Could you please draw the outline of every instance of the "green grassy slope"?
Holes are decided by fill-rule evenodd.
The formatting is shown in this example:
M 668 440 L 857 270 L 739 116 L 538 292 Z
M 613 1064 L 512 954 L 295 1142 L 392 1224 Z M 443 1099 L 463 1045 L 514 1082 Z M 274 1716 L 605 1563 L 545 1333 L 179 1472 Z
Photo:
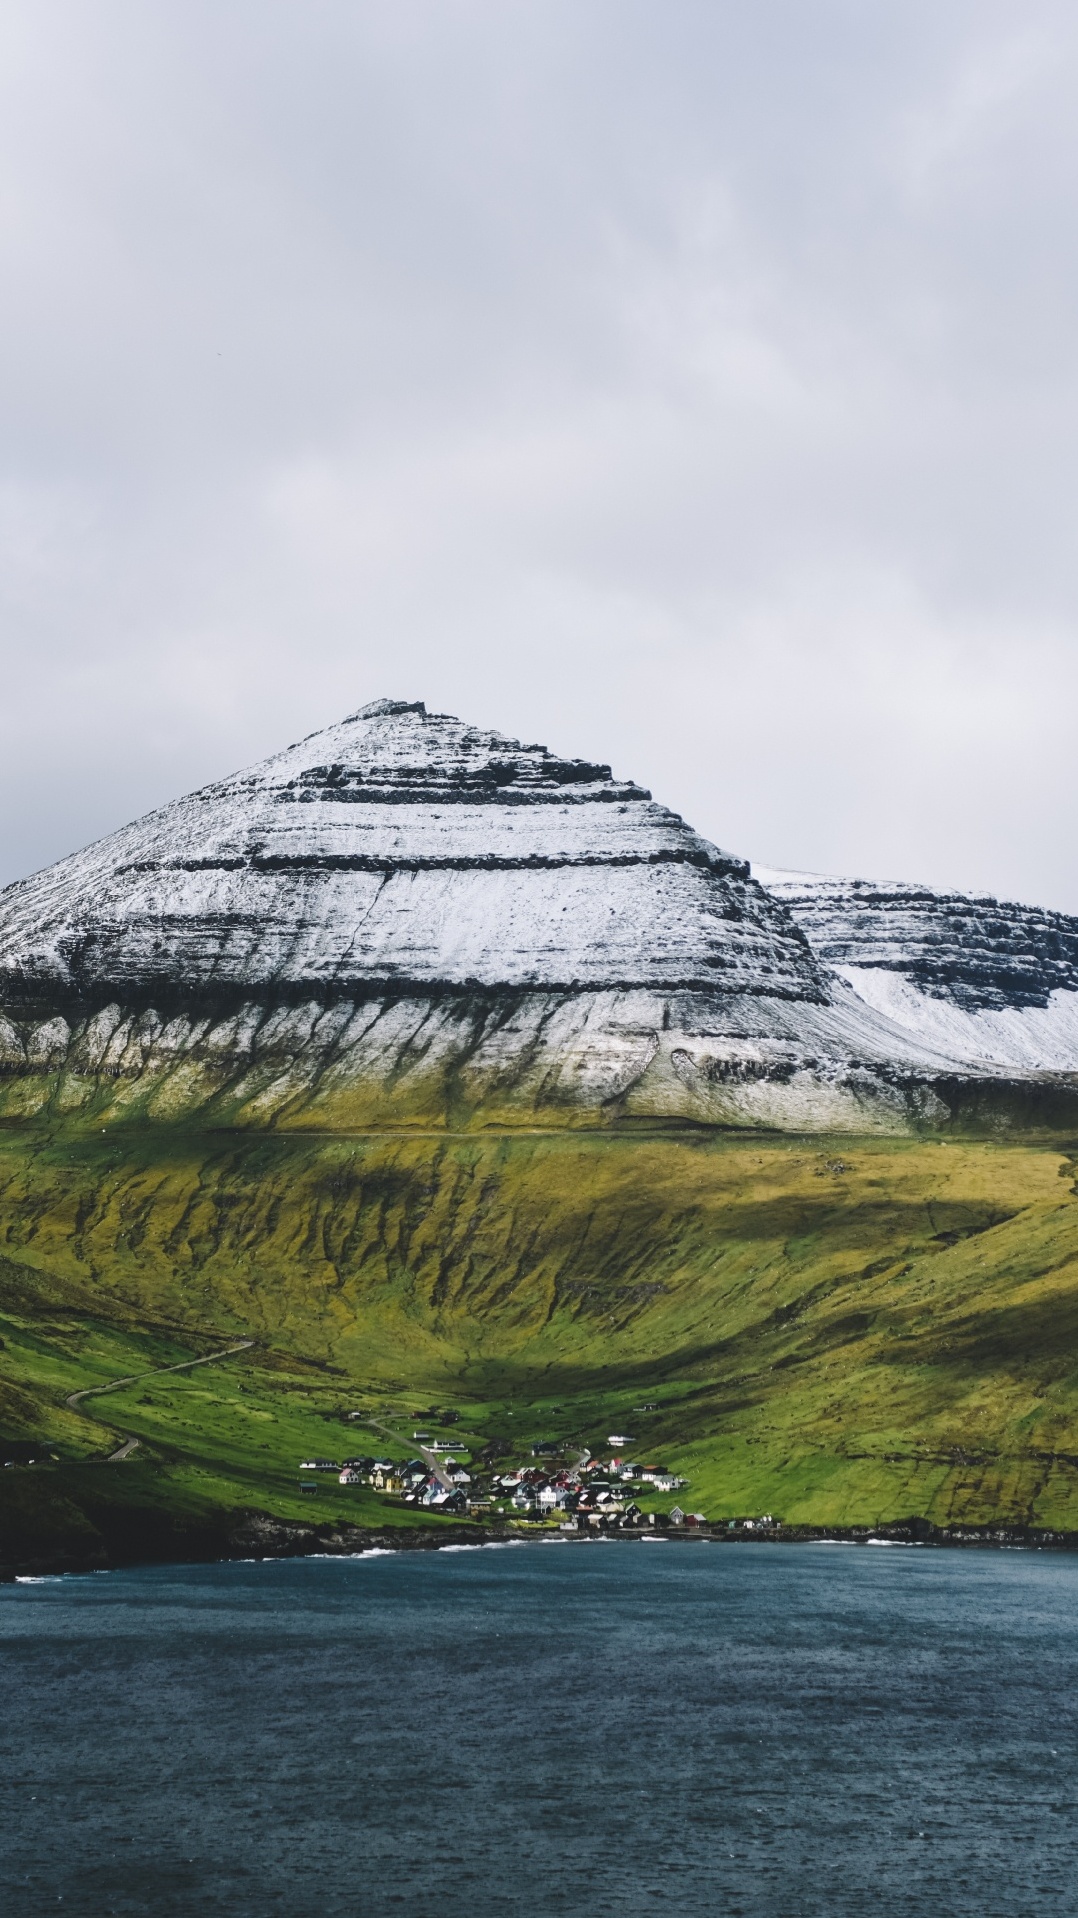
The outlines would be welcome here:
M 768 1509 L 791 1521 L 854 1524 L 918 1514 L 940 1522 L 1029 1522 L 1078 1528 L 1078 1201 L 1066 1143 L 802 1139 L 705 1133 L 327 1137 L 76 1128 L 0 1132 L 0 1432 L 58 1454 L 50 1483 L 72 1501 L 136 1496 L 185 1515 L 232 1507 L 383 1522 L 388 1509 L 372 1495 L 326 1486 L 313 1501 L 297 1489 L 299 1458 L 383 1449 L 384 1436 L 339 1422 L 347 1408 L 396 1409 L 403 1446 L 411 1416 L 432 1403 L 459 1408 L 467 1438 L 513 1456 L 539 1435 L 605 1448 L 608 1432 L 631 1432 L 633 1457 L 656 1457 L 690 1477 L 687 1501 L 712 1517 Z M 148 1380 L 67 1408 L 72 1390 L 190 1358 L 246 1335 L 258 1346 L 217 1365 Z M 32 1511 L 36 1467 L 2 1474 L 0 1514 Z M 135 1435 L 140 1449 L 120 1465 L 90 1464 Z

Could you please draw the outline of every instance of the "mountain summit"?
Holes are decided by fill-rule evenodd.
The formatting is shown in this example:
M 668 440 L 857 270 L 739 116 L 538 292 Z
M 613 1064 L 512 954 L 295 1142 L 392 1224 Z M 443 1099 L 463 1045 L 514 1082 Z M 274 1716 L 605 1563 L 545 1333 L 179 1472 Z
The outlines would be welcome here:
M 981 940 L 979 1005 L 954 986 L 943 1023 L 916 1009 L 940 988 L 930 962 L 947 915 L 907 899 L 903 924 L 853 888 L 828 893 L 788 875 L 753 876 L 747 861 L 716 848 L 635 783 L 614 779 L 608 766 L 562 757 L 405 701 L 379 700 L 252 768 L 197 791 L 0 894 L 0 1112 L 81 1111 L 93 1117 L 290 1126 L 592 1124 L 627 1119 L 896 1131 L 1028 1112 L 1031 1083 L 1041 1098 L 1071 1099 L 1070 1061 L 1009 1035 L 1010 1052 L 954 1026 L 1010 992 L 1004 1012 L 1018 1021 L 1059 1000 L 1078 1034 L 1078 928 L 1031 921 L 997 935 L 986 901 L 970 906 Z

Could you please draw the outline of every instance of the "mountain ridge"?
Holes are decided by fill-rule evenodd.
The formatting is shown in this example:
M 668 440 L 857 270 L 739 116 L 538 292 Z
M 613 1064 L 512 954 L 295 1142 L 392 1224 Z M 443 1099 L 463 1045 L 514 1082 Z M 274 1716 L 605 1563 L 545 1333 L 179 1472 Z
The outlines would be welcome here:
M 980 893 L 943 890 L 908 882 L 858 880 L 753 867 L 756 877 L 785 905 L 807 936 L 822 967 L 873 1011 L 973 1067 L 991 1064 L 1011 1070 L 1068 1074 L 1078 1070 L 1078 918 Z

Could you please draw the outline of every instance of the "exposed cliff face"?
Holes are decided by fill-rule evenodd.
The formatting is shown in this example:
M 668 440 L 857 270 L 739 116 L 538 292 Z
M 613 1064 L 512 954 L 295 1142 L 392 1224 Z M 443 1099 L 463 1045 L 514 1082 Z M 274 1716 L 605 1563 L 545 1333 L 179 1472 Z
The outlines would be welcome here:
M 638 786 L 613 779 L 609 768 L 557 756 L 406 703 L 381 701 L 257 766 L 172 804 L 0 895 L 0 1113 L 81 1112 L 88 1117 L 205 1118 L 221 1124 L 446 1125 L 682 1118 L 725 1124 L 897 1130 L 947 1122 L 972 1103 L 1014 1103 L 1007 1070 L 955 1051 L 945 1038 L 858 997 L 838 976 L 842 906 L 826 939 L 805 900 L 758 884 L 745 862 L 707 843 Z M 1023 991 L 1038 991 L 1065 954 L 1060 931 L 1033 984 L 1038 935 L 1025 933 Z M 997 975 L 1019 977 L 1014 953 Z
M 818 958 L 826 968 L 869 967 L 899 972 L 926 995 L 969 1011 L 1046 1008 L 1054 990 L 1078 990 L 1078 919 L 981 895 L 939 892 L 923 886 L 777 872 L 756 866 L 755 873 L 804 930 Z
M 803 928 L 822 967 L 834 973 L 862 1002 L 913 1035 L 969 1065 L 993 1064 L 1022 1071 L 1071 1073 L 1078 1069 L 1078 918 L 979 895 L 937 891 L 927 887 L 771 871 L 757 866 L 754 872 Z

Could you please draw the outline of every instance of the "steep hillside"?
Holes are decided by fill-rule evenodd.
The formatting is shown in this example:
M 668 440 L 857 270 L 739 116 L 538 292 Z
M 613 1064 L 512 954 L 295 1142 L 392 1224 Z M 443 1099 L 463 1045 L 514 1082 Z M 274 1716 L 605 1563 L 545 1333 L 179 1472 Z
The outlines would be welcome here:
M 358 1405 L 409 1433 L 416 1414 L 432 1403 L 457 1409 L 469 1449 L 522 1458 L 540 1436 L 607 1449 L 608 1432 L 631 1433 L 634 1451 L 685 1472 L 693 1505 L 714 1517 L 767 1508 L 792 1521 L 853 1524 L 907 1516 L 1078 1527 L 1078 1219 L 1072 1157 L 1057 1146 L 855 1140 L 839 1154 L 827 1142 L 709 1135 L 639 1138 L 594 1134 L 442 1139 L 197 1136 L 162 1129 L 126 1134 L 0 1136 L 0 1416 L 9 1439 L 45 1441 L 61 1463 L 2 1475 L 0 1501 L 63 1495 L 72 1511 L 130 1469 L 143 1497 L 186 1510 L 245 1506 L 295 1516 L 299 1457 L 358 1448 L 340 1416 Z M 257 1343 L 212 1371 L 137 1377 L 242 1337 Z M 141 1451 L 120 1467 L 79 1466 L 134 1435 Z M 69 1408 L 73 1390 L 136 1374 L 131 1387 Z M 335 1517 L 361 1509 L 331 1486 L 317 1509 Z

